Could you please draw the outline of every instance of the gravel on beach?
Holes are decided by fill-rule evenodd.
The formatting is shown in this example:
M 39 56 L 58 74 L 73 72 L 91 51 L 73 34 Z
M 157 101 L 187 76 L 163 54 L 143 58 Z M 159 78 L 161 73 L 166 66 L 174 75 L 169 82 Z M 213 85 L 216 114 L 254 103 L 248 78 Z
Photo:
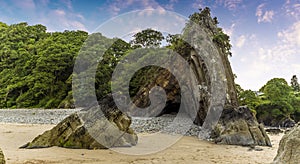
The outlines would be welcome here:
M 10 123 L 33 124 L 57 124 L 65 118 L 75 112 L 81 109 L 0 109 L 0 123 Z M 165 114 L 165 115 L 158 117 L 141 118 L 133 117 L 131 127 L 138 133 L 155 133 L 161 131 L 165 128 L 172 124 L 176 116 L 177 115 Z M 166 132 L 167 131 L 174 134 L 183 134 L 187 136 L 197 136 L 202 127 L 194 125 L 189 124 L 185 125 L 184 124 L 180 126 L 187 126 L 191 128 L 188 131 L 184 130 L 182 131 L 183 128 L 179 128 L 180 124 L 175 126 L 167 128 Z
M 57 124 L 65 118 L 75 112 L 81 110 L 79 109 L 0 109 L 0 122 L 7 123 L 13 123 L 34 124 Z

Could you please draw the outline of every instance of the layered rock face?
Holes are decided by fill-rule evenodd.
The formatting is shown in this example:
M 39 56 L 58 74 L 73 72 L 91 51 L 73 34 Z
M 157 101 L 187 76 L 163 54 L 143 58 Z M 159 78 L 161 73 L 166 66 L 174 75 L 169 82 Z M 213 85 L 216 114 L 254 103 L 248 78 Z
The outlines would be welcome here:
M 179 104 L 187 102 L 198 103 L 199 108 L 196 112 L 190 108 L 185 108 L 185 112 L 191 116 L 196 115 L 196 117 L 192 117 L 195 124 L 199 125 L 203 125 L 209 112 L 211 103 L 214 103 L 215 97 L 212 96 L 224 96 L 224 102 L 225 108 L 222 108 L 223 112 L 217 124 L 213 122 L 205 126 L 209 132 L 212 128 L 213 133 L 209 134 L 218 143 L 245 145 L 254 145 L 271 146 L 270 140 L 265 131 L 263 125 L 259 125 L 255 117 L 247 107 L 238 107 L 238 100 L 234 80 L 234 76 L 228 58 L 228 49 L 215 43 L 213 39 L 217 36 L 222 35 L 209 13 L 206 13 L 199 22 L 193 23 L 184 30 L 184 40 L 192 46 L 190 50 L 180 54 L 188 63 L 193 73 L 197 79 L 197 89 L 193 86 L 187 84 L 187 88 L 197 93 L 197 101 L 192 100 L 193 96 L 189 97 L 182 92 L 181 87 L 176 80 L 176 78 L 167 70 L 160 70 L 160 72 L 155 72 L 156 76 L 152 83 L 142 86 L 135 96 L 133 98 L 133 102 L 140 107 L 145 107 L 151 104 L 149 97 L 152 87 L 159 86 L 165 89 L 167 99 L 166 106 L 163 110 L 154 108 L 150 113 L 150 116 L 158 116 L 167 111 L 173 110 L 175 112 L 179 109 L 173 107 Z M 225 95 L 213 95 L 213 91 L 216 87 L 225 92 Z M 143 111 L 133 111 L 129 110 L 128 112 L 132 115 L 138 116 L 143 114 Z M 219 118 L 218 114 L 210 116 L 212 117 Z M 182 103 L 180 100 L 188 100 Z M 217 75 L 221 76 L 216 80 Z M 216 70 L 216 65 L 220 66 Z M 175 67 L 180 70 L 180 66 Z
M 5 160 L 2 150 L 0 148 L 0 164 L 5 164 Z
M 230 145 L 234 144 L 248 146 L 256 145 L 267 146 L 271 146 L 271 142 L 264 129 L 263 125 L 258 123 L 253 115 L 250 110 L 246 107 L 242 107 L 234 108 L 232 107 L 224 109 L 220 119 L 218 123 L 213 130 L 212 137 L 216 143 L 226 144 L 230 144 Z
M 300 163 L 300 124 L 298 124 L 290 131 L 285 134 L 282 138 L 280 142 L 278 151 L 273 163 L 276 164 L 296 164 Z
M 126 115 L 117 109 L 116 105 L 115 105 L 110 94 L 101 101 L 99 106 L 95 105 L 91 107 L 81 111 L 73 114 L 68 117 L 61 122 L 52 129 L 43 133 L 43 134 L 38 136 L 31 142 L 21 147 L 22 148 L 43 148 L 47 147 L 56 146 L 70 148 L 74 148 L 99 149 L 122 146 L 133 146 L 137 144 L 137 136 L 131 128 L 129 127 L 131 123 L 131 118 Z

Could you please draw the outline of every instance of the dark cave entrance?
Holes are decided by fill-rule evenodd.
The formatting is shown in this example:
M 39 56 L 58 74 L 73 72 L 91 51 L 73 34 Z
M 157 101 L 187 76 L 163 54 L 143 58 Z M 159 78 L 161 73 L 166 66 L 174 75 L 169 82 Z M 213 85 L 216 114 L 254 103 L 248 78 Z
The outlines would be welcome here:
M 180 105 L 182 104 L 178 103 L 174 103 L 171 101 L 167 101 L 166 105 L 161 112 L 162 113 L 160 113 L 155 117 L 159 117 L 165 114 L 176 115 L 177 115 L 178 111 L 179 113 Z

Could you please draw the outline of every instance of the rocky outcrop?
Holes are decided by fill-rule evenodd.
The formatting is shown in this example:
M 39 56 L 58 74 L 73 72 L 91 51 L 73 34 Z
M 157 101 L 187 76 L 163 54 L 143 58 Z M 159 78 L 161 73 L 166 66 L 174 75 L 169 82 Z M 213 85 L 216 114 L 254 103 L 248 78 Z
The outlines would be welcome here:
M 5 164 L 5 160 L 2 150 L 0 148 L 0 164 Z
M 290 131 L 283 136 L 280 142 L 278 151 L 273 163 L 276 164 L 296 164 L 300 163 L 300 124 L 298 124 Z
M 211 137 L 213 138 L 216 143 L 235 145 L 254 146 L 254 145 L 267 146 L 271 146 L 271 142 L 264 129 L 263 125 L 258 123 L 249 108 L 245 107 L 241 107 L 237 108 L 230 107 L 224 109 L 220 119 L 218 123 L 213 130 Z
M 52 129 L 43 133 L 43 134 L 38 136 L 31 142 L 21 147 L 22 148 L 42 148 L 54 146 L 64 147 L 69 148 L 73 148 L 100 149 L 113 147 L 120 146 L 133 146 L 137 144 L 137 136 L 131 128 L 129 127 L 131 123 L 131 118 L 126 115 L 117 109 L 116 105 L 115 105 L 111 95 L 109 95 L 103 99 L 100 103 L 100 105 L 96 104 L 91 107 L 75 113 L 66 118 L 57 125 Z
M 135 96 L 133 96 L 133 102 L 140 107 L 148 107 L 151 103 L 150 98 L 151 89 L 156 86 L 160 86 L 165 90 L 167 99 L 166 103 L 166 107 L 162 110 L 156 106 L 152 109 L 147 111 L 142 110 L 136 111 L 132 110 L 126 111 L 132 115 L 141 116 L 145 113 L 150 114 L 150 116 L 158 116 L 171 111 L 176 112 L 177 108 L 173 107 L 186 103 L 199 103 L 196 112 L 191 108 L 184 108 L 186 113 L 192 117 L 195 124 L 199 125 L 203 125 L 203 134 L 204 138 L 212 138 L 218 143 L 241 145 L 252 145 L 271 146 L 270 140 L 265 131 L 263 125 L 259 125 L 255 117 L 247 107 L 238 107 L 238 103 L 237 94 L 234 81 L 234 76 L 228 58 L 230 54 L 229 50 L 231 46 L 222 44 L 230 40 L 223 39 L 227 37 L 217 26 L 217 23 L 210 16 L 209 9 L 205 9 L 199 14 L 194 14 L 189 18 L 194 22 L 189 22 L 184 30 L 183 35 L 184 43 L 188 43 L 191 47 L 187 48 L 183 47 L 186 51 L 177 51 L 188 63 L 196 79 L 196 83 L 187 83 L 183 86 L 179 85 L 174 76 L 167 70 L 161 70 L 148 77 L 154 77 L 151 83 L 145 84 L 140 84 L 140 88 Z M 192 99 L 195 97 L 188 97 L 181 89 L 185 87 L 194 92 L 197 99 Z M 224 103 L 227 107 L 224 109 L 218 124 L 217 120 L 221 114 L 219 109 L 223 109 Z M 174 67 L 180 71 L 183 67 L 179 65 Z M 186 79 L 187 75 L 181 73 L 182 79 Z M 217 40 L 221 35 L 222 43 Z M 207 124 L 206 120 L 213 120 Z M 209 132 L 213 129 L 213 133 Z M 212 107 L 219 107 L 213 109 Z M 209 119 L 205 119 L 209 116 Z M 191 85 L 196 85 L 196 87 Z

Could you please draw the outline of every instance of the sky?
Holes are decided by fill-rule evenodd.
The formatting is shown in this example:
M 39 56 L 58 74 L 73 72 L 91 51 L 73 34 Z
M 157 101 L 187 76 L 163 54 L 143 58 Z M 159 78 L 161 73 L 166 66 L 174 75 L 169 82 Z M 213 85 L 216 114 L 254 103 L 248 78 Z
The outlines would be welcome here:
M 172 12 L 186 18 L 200 8 L 209 7 L 213 17 L 217 17 L 220 23 L 219 25 L 230 37 L 232 48 L 232 56 L 230 60 L 233 71 L 237 76 L 236 81 L 244 89 L 259 90 L 269 80 L 273 78 L 285 78 L 289 84 L 293 75 L 300 77 L 300 0 L 259 0 L 255 1 L 251 0 L 102 0 L 33 0 L 0 0 L 0 21 L 9 24 L 13 24 L 23 22 L 27 22 L 31 25 L 38 24 L 42 24 L 46 26 L 48 31 L 83 30 L 91 33 L 97 29 L 99 25 L 104 24 L 121 15 L 134 11 L 148 9 L 144 15 L 158 14 L 160 16 L 166 13 Z M 161 22 L 160 28 L 168 25 Z M 152 22 L 145 18 L 144 22 Z M 173 21 L 181 21 L 179 19 Z

